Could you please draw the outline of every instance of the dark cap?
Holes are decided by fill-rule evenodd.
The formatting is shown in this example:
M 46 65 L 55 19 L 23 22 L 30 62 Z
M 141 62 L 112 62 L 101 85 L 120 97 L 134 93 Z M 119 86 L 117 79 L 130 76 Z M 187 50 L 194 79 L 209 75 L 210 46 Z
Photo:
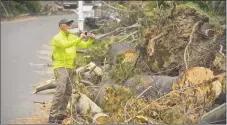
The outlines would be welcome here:
M 73 20 L 69 20 L 65 18 L 61 20 L 60 19 L 59 25 L 60 27 L 60 24 L 68 24 L 69 25 L 73 23 L 74 21 Z

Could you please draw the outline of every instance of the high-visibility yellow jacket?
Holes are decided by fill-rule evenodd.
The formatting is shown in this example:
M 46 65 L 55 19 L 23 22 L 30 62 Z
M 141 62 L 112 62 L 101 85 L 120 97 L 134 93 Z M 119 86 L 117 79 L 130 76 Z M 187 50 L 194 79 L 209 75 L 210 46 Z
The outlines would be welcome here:
M 68 68 L 72 69 L 73 68 L 75 64 L 76 54 L 76 47 L 82 48 L 84 49 L 89 48 L 92 44 L 94 40 L 89 38 L 87 42 L 82 41 L 81 38 L 79 38 L 76 36 L 72 34 L 66 35 L 66 33 L 64 31 L 60 30 L 60 32 L 56 35 L 54 37 L 52 41 L 52 45 L 53 53 L 52 57 L 53 61 L 53 68 L 55 69 L 61 67 Z

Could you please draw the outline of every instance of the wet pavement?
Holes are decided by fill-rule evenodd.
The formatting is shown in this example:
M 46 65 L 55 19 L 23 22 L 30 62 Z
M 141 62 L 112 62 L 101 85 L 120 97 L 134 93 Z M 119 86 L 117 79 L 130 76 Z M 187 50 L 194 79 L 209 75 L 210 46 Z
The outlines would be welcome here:
M 32 101 L 39 101 L 50 100 L 53 96 L 41 95 L 33 95 L 32 92 L 37 85 L 44 79 L 49 79 L 44 76 L 40 74 L 36 73 L 34 67 L 31 66 L 30 63 L 41 63 L 43 64 L 48 63 L 43 60 L 37 58 L 37 51 L 40 50 L 42 45 L 48 43 L 52 38 L 59 30 L 58 23 L 60 19 L 65 18 L 73 19 L 76 21 L 77 18 L 75 14 L 73 15 L 65 15 L 51 16 L 39 17 L 35 19 L 27 21 L 10 23 L 1 24 L 1 123 L 6 125 L 17 118 L 28 117 L 37 113 L 35 105 Z

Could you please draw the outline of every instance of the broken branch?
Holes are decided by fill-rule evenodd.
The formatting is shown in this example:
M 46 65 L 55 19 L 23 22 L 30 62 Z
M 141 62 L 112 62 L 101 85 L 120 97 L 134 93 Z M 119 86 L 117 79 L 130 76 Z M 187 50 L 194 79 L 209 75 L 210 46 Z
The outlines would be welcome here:
M 139 31 L 134 31 L 134 32 L 130 34 L 124 38 L 117 42 L 121 42 L 125 40 L 131 36 L 132 36 L 138 32 Z
M 46 104 L 45 102 L 33 101 L 33 103 Z
M 120 9 L 112 6 L 103 1 L 102 2 L 102 3 L 112 9 L 122 12 L 131 12 L 131 11 Z
M 221 44 L 220 47 L 219 53 L 225 58 L 226 58 L 223 52 L 222 53 L 223 47 Z
M 166 33 L 168 32 L 163 32 L 165 33 L 162 33 L 155 37 L 150 40 L 148 45 L 149 47 L 148 48 L 149 56 L 152 56 L 154 54 L 154 50 L 155 40 L 156 40 L 168 34 Z

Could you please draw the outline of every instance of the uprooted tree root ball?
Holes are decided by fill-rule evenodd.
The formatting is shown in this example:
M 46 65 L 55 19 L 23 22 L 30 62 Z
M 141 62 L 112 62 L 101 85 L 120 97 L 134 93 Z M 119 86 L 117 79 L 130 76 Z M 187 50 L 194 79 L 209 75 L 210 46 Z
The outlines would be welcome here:
M 216 57 L 217 52 L 219 55 L 220 46 L 218 41 L 219 37 L 216 31 L 218 30 L 213 25 L 209 23 L 209 18 L 207 15 L 196 12 L 196 10 L 188 7 L 185 8 L 177 7 L 177 10 L 174 12 L 172 20 L 168 18 L 161 23 L 159 23 L 155 26 L 150 28 L 146 36 L 147 40 L 147 55 L 148 53 L 147 60 L 149 65 L 152 71 L 158 72 L 166 69 L 170 69 L 174 67 L 179 71 L 181 71 L 180 67 L 181 68 L 186 69 L 184 65 L 185 61 L 185 57 L 189 67 L 200 66 L 207 67 L 211 67 L 212 70 L 217 69 L 221 69 L 224 67 L 218 67 L 212 63 Z M 213 35 L 209 35 L 207 31 L 211 30 L 214 32 Z M 168 73 L 170 75 L 178 75 L 179 73 L 174 74 Z M 191 41 L 187 48 L 187 44 Z M 188 49 L 186 52 L 185 54 L 185 49 Z M 216 72 L 219 70 L 215 70 L 215 74 Z M 220 37 L 225 37 L 224 35 Z M 186 57 L 183 55 L 186 54 Z M 178 67 L 178 65 L 182 65 Z

